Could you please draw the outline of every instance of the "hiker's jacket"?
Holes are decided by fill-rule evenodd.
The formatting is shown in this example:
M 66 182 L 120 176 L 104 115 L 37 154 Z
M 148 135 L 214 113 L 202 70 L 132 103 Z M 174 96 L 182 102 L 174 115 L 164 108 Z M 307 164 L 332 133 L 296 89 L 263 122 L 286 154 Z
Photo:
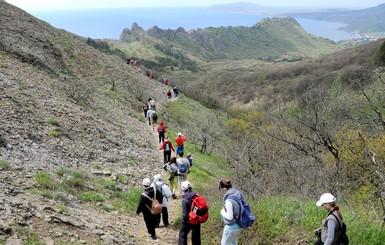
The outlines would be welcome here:
M 141 195 L 139 201 L 139 202 L 136 213 L 139 214 L 142 212 L 144 216 L 152 215 L 150 209 L 152 205 L 152 201 L 143 195 Z M 155 187 L 151 186 L 147 188 L 146 188 L 144 192 L 147 195 L 151 198 L 155 197 L 154 196 L 154 188 Z M 161 193 L 158 190 L 156 193 L 156 198 L 161 204 L 163 199 L 163 198 Z
M 185 136 L 179 136 L 181 137 L 177 136 L 175 139 L 176 145 L 178 146 L 182 146 L 184 145 L 184 141 L 185 141 L 187 140 Z
M 191 206 L 192 200 L 195 195 L 195 192 L 191 191 L 188 191 L 183 195 L 182 200 L 182 222 L 190 223 L 189 222 L 189 213 L 191 210 Z
M 221 211 L 221 214 L 223 218 L 224 223 L 227 225 L 232 225 L 237 224 L 236 218 L 239 219 L 240 213 L 240 207 L 237 201 L 227 198 L 230 196 L 238 200 L 240 200 L 244 197 L 242 197 L 242 193 L 234 188 L 230 188 L 224 196 L 223 199 L 224 203 L 224 207 Z
M 340 219 L 336 210 L 331 210 L 333 211 L 329 212 L 327 217 L 323 222 L 321 229 L 321 241 L 324 242 L 324 245 L 335 245 L 337 244 L 337 240 L 340 236 L 340 232 L 338 224 L 336 219 L 331 213 L 338 217 L 340 223 L 342 223 L 342 220 Z

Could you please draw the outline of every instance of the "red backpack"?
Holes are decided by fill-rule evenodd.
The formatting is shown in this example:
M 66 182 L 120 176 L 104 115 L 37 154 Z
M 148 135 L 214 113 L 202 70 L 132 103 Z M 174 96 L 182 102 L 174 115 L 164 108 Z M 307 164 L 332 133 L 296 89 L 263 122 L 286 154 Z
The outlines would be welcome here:
M 209 215 L 208 211 L 209 207 L 204 197 L 196 193 L 192 200 L 191 207 L 191 209 L 189 213 L 189 221 L 192 225 L 193 224 L 203 223 L 207 221 Z

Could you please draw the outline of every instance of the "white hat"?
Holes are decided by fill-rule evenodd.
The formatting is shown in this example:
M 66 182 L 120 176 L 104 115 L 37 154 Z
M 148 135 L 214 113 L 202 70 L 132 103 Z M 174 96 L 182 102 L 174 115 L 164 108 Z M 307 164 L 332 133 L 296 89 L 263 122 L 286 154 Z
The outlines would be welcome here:
M 325 193 L 321 195 L 320 199 L 316 203 L 317 206 L 321 206 L 326 203 L 332 203 L 336 201 L 336 199 L 332 194 L 328 193 Z
M 154 177 L 154 181 L 156 182 L 157 181 L 162 181 L 162 175 L 160 174 L 156 174 Z
M 180 136 L 182 135 L 180 131 L 177 135 Z
M 143 186 L 150 186 L 151 184 L 151 180 L 148 178 L 144 178 L 143 181 Z
M 189 187 L 191 187 L 191 185 L 189 181 L 183 181 L 181 184 L 181 190 L 184 191 L 188 190 Z

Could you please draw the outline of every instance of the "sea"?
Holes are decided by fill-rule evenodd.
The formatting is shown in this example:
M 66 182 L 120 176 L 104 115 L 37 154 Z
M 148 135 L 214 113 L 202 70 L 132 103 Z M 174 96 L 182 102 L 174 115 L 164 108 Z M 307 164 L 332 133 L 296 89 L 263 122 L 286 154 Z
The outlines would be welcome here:
M 264 18 L 281 17 L 287 17 L 280 15 L 278 16 L 261 14 L 247 13 L 218 12 L 210 11 L 201 8 L 183 7 L 164 7 L 150 8 L 145 8 L 96 9 L 41 11 L 29 12 L 34 16 L 48 23 L 57 28 L 71 32 L 84 37 L 89 37 L 95 39 L 113 39 L 118 40 L 124 28 L 131 28 L 133 23 L 136 23 L 145 30 L 156 26 L 162 29 L 168 29 L 175 30 L 180 27 L 184 28 L 186 31 L 201 29 L 211 27 L 245 26 L 249 28 Z M 351 34 L 338 29 L 346 25 L 345 24 L 299 18 L 295 18 L 300 25 L 309 33 L 335 41 L 348 40 L 355 37 Z

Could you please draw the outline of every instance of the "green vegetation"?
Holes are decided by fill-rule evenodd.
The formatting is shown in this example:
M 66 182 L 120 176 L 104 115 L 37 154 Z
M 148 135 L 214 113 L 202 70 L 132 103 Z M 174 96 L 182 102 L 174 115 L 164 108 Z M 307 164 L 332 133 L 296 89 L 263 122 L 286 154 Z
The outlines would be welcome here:
M 60 123 L 59 123 L 58 119 L 54 118 L 50 118 L 49 120 L 48 118 L 48 123 L 54 126 L 60 127 Z
M 47 172 L 40 172 L 35 175 L 35 180 L 37 183 L 37 187 L 31 192 L 37 194 L 60 201 L 64 202 L 64 205 L 58 204 L 55 207 L 62 213 L 68 212 L 68 209 L 65 205 L 68 201 L 68 194 L 74 195 L 79 200 L 83 202 L 97 203 L 101 203 L 100 209 L 108 212 L 114 210 L 131 213 L 135 210 L 140 195 L 143 190 L 136 188 L 132 188 L 128 191 L 120 191 L 116 190 L 118 183 L 124 183 L 126 180 L 126 176 L 120 174 L 116 181 L 106 177 L 94 177 L 79 171 L 61 167 L 56 170 L 56 175 L 53 175 Z
M 0 168 L 4 170 L 6 170 L 10 169 L 11 165 L 11 163 L 5 160 L 0 160 Z

